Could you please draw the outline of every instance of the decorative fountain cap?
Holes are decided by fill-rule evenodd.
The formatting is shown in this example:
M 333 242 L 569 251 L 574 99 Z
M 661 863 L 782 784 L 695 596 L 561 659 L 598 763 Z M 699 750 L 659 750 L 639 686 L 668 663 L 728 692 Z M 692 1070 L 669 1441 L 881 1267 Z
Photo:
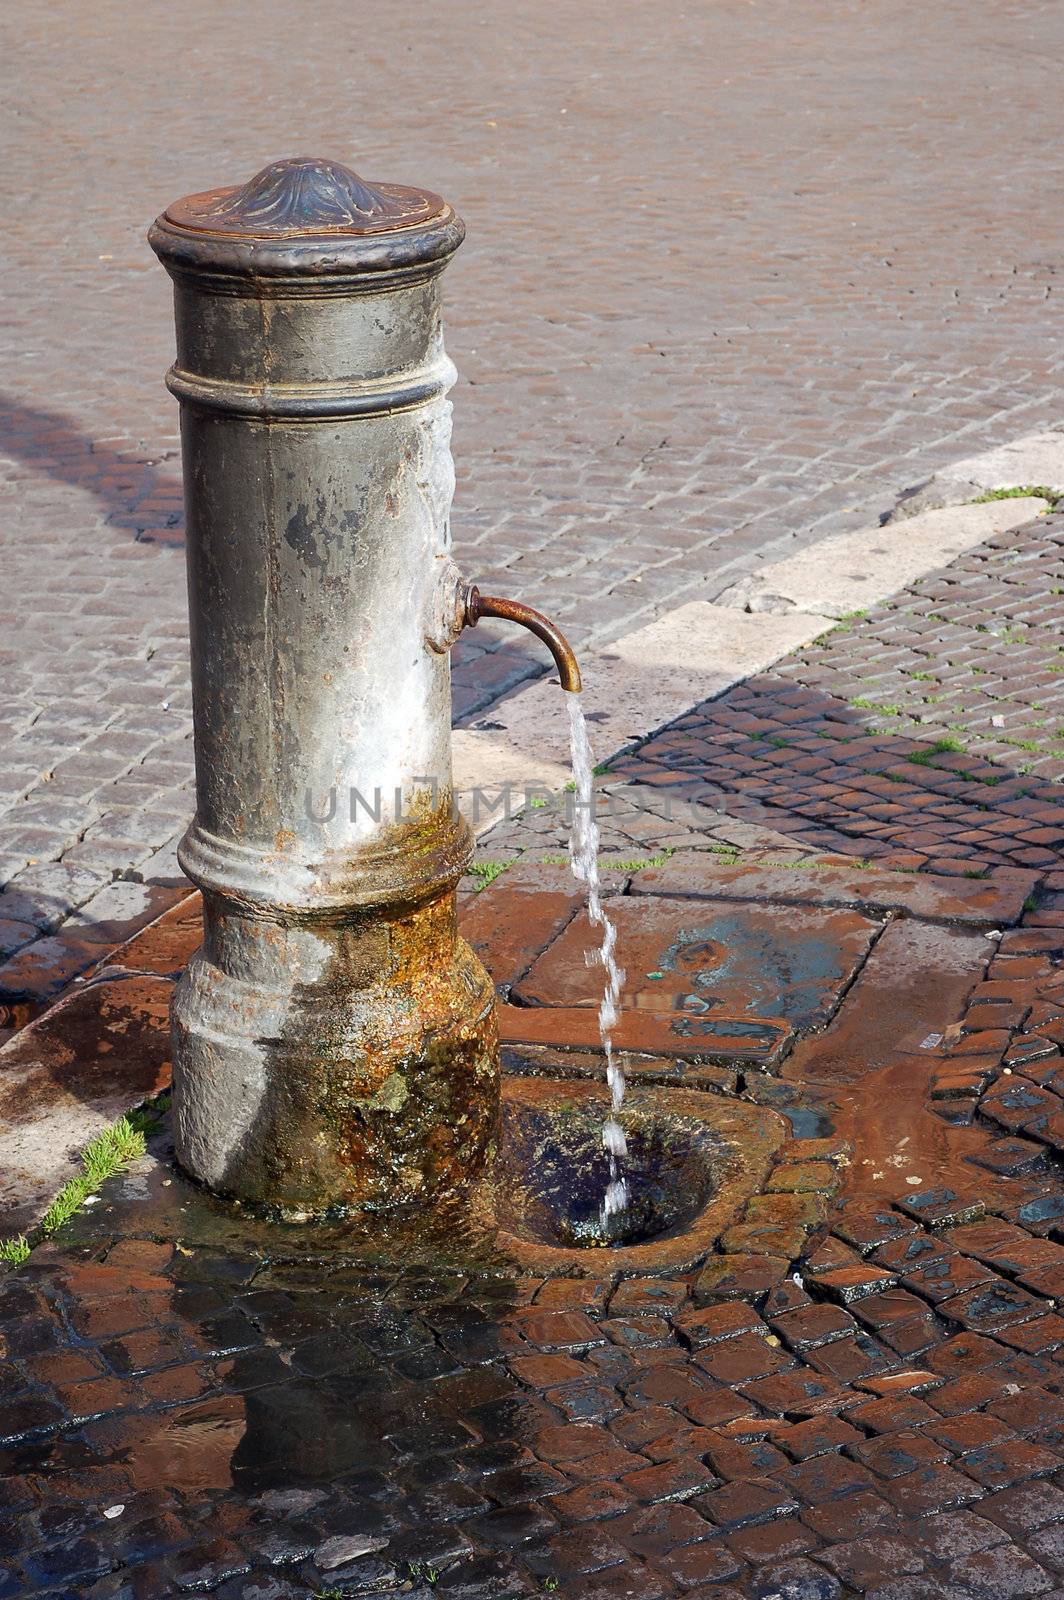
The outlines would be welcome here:
M 343 164 L 320 157 L 292 157 L 269 163 L 245 183 L 192 194 L 172 203 L 156 222 L 148 239 L 169 270 L 204 271 L 240 276 L 343 275 L 415 267 L 447 259 L 464 238 L 464 225 L 446 201 L 431 191 L 394 184 L 369 183 Z
M 265 238 L 311 236 L 334 232 L 362 235 L 416 226 L 444 212 L 447 203 L 429 191 L 395 185 L 370 185 L 345 165 L 321 157 L 286 158 L 267 165 L 243 185 L 212 190 L 182 198 L 167 209 L 164 217 L 174 225 L 199 231 Z

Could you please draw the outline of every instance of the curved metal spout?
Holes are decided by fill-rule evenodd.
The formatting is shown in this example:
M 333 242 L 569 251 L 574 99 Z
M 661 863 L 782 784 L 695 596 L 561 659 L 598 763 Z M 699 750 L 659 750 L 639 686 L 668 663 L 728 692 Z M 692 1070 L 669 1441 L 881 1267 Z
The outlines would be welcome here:
M 565 637 L 553 622 L 541 613 L 528 606 L 513 600 L 483 595 L 473 584 L 467 591 L 465 598 L 465 625 L 474 627 L 482 617 L 492 617 L 519 623 L 540 638 L 550 650 L 558 670 L 561 687 L 570 693 L 579 693 L 582 688 L 581 673 L 575 654 Z

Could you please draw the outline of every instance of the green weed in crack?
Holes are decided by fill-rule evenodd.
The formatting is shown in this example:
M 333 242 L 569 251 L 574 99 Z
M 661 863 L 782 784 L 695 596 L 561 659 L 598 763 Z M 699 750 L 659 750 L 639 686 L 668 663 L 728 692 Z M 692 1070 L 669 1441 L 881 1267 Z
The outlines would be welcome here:
M 480 892 L 487 887 L 506 871 L 509 866 L 513 864 L 513 859 L 506 861 L 488 861 L 474 862 L 470 868 L 470 874 L 478 880 L 476 892 Z
M 598 857 L 598 863 L 600 871 L 610 871 L 624 873 L 633 873 L 649 868 L 661 867 L 675 854 L 676 846 L 664 846 L 656 856 L 617 860 L 607 857 Z M 540 857 L 541 864 L 550 865 L 567 865 L 569 861 L 568 855 L 553 854 Z
M 1060 493 L 1044 485 L 1034 486 L 1027 485 L 990 490 L 967 503 L 975 505 L 1020 498 L 1036 497 L 1049 502 L 1053 509 L 1062 497 Z
M 126 1169 L 145 1153 L 145 1128 L 153 1129 L 149 1114 L 136 1112 L 120 1118 L 86 1146 L 81 1159 L 81 1172 L 62 1187 L 45 1212 L 38 1227 L 27 1236 L 20 1235 L 0 1241 L 0 1260 L 12 1266 L 19 1266 L 28 1258 L 36 1244 L 61 1228 L 110 1177 Z
M 943 737 L 927 748 L 907 753 L 906 760 L 913 764 L 924 766 L 930 765 L 936 755 L 950 753 L 964 753 L 966 747 L 963 741 L 952 737 Z

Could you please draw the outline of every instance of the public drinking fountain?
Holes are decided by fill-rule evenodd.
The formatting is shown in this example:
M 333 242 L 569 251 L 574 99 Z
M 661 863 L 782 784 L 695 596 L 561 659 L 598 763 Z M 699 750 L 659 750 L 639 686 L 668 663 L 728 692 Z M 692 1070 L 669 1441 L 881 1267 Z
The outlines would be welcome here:
M 270 1208 L 287 1218 L 443 1207 L 485 1171 L 489 1213 L 512 1256 L 564 1271 L 574 1252 L 569 1198 L 602 1155 L 604 1121 L 615 1211 L 628 1192 L 618 1176 L 624 1079 L 607 1037 L 622 975 L 612 966 L 602 1013 L 612 1105 L 598 1087 L 509 1079 L 502 1121 L 495 998 L 490 976 L 457 931 L 456 888 L 474 848 L 452 793 L 449 651 L 463 628 L 488 615 L 523 623 L 551 648 L 563 690 L 580 690 L 579 668 L 565 639 L 548 619 L 517 602 L 482 596 L 451 560 L 449 517 L 454 484 L 448 392 L 457 376 L 442 343 L 439 280 L 465 229 L 447 202 L 422 189 L 367 183 L 339 163 L 312 158 L 277 161 L 242 185 L 191 195 L 168 207 L 148 238 L 174 282 L 178 355 L 166 381 L 182 407 L 197 807 L 178 859 L 203 897 L 204 941 L 178 983 L 172 1008 L 175 1150 L 181 1165 L 215 1193 Z M 662 1254 L 637 1241 L 625 1258 L 634 1269 L 706 1250 L 719 1219 L 765 1168 L 778 1134 L 773 1113 L 666 1088 L 653 1091 L 635 1135 L 664 1198 L 640 1229 L 687 1228 Z M 594 829 L 573 836 L 607 958 L 613 929 L 596 904 Z M 558 1102 L 587 1109 L 579 1151 L 559 1131 Z
M 434 1196 L 475 1174 L 492 1143 L 499 1099 L 493 986 L 456 927 L 456 884 L 472 857 L 472 834 L 452 804 L 449 651 L 462 628 L 490 614 L 525 623 L 552 647 L 565 688 L 580 688 L 573 652 L 550 622 L 516 603 L 483 597 L 461 577 L 450 556 L 449 512 L 454 482 L 447 393 L 457 375 L 442 346 L 439 277 L 465 234 L 461 220 L 440 197 L 415 189 L 367 183 L 336 162 L 298 158 L 272 163 L 245 184 L 182 198 L 156 221 L 149 240 L 174 281 L 178 357 L 166 381 L 181 404 L 197 782 L 195 819 L 179 851 L 183 869 L 204 893 L 204 942 L 182 979 L 173 1005 L 175 1142 L 180 1162 L 212 1189 L 300 1212 Z

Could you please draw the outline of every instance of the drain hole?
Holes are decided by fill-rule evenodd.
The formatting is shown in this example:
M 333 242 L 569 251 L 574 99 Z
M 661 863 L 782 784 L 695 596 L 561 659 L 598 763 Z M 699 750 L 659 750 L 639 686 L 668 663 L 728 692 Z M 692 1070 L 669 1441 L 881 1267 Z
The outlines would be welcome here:
M 588 1248 L 631 1245 L 680 1231 L 698 1216 L 715 1190 L 713 1161 L 721 1149 L 709 1132 L 695 1121 L 675 1116 L 621 1113 L 630 1152 L 623 1166 L 632 1196 L 627 1210 L 604 1221 L 600 1210 L 609 1175 L 608 1160 L 601 1143 L 601 1132 L 608 1105 L 603 1101 L 559 1102 L 548 1110 L 519 1105 L 506 1106 L 503 1166 L 499 1174 L 497 1217 L 507 1231 L 536 1244 Z

